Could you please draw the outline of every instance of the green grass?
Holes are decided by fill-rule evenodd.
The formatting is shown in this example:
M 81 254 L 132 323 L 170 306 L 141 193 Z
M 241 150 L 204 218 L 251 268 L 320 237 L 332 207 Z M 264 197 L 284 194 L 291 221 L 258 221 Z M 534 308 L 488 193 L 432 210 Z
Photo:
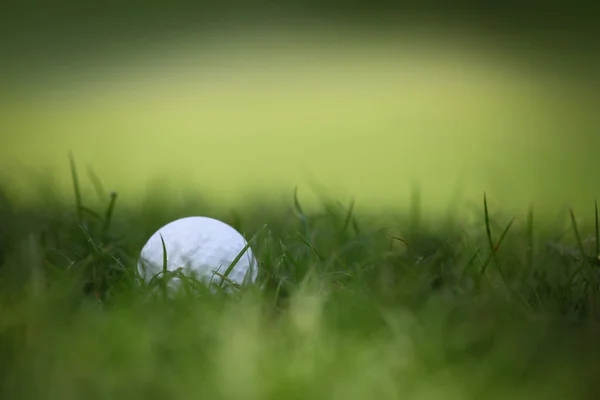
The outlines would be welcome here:
M 100 200 L 87 203 L 73 159 L 74 206 L 54 197 L 51 188 L 41 185 L 36 207 L 15 203 L 5 190 L 0 207 L 0 397 L 34 399 L 190 398 L 237 399 L 397 399 L 508 399 L 585 399 L 599 391 L 594 366 L 598 355 L 598 218 L 580 219 L 571 212 L 556 222 L 538 221 L 533 208 L 524 221 L 501 213 L 487 193 L 470 219 L 457 213 L 435 223 L 420 217 L 418 203 L 410 211 L 380 216 L 358 215 L 353 201 L 343 204 L 324 196 L 320 210 L 308 213 L 302 205 L 302 192 L 291 193 L 288 204 L 251 204 L 236 212 L 224 213 L 194 197 L 182 202 L 164 203 L 150 197 L 135 207 L 120 207 L 116 194 L 107 194 L 98 178 L 91 179 Z M 185 215 L 210 215 L 229 223 L 248 237 L 261 267 L 258 284 L 232 293 L 210 294 L 203 286 L 185 287 L 170 298 L 141 283 L 134 268 L 139 250 L 152 233 L 164 223 Z
M 480 205 L 481 192 L 489 191 L 501 209 L 513 213 L 535 203 L 537 218 L 554 212 L 566 202 L 581 211 L 597 196 L 595 175 L 588 173 L 596 167 L 596 149 L 600 147 L 597 79 L 587 79 L 577 70 L 557 72 L 554 68 L 569 56 L 533 64 L 532 59 L 453 29 L 366 30 L 332 25 L 326 20 L 325 25 L 240 27 L 210 34 L 180 28 L 155 40 L 127 40 L 112 33 L 101 38 L 120 41 L 102 51 L 92 45 L 94 57 L 81 59 L 68 51 L 73 41 L 56 40 L 65 58 L 54 68 L 55 61 L 33 62 L 40 51 L 28 46 L 19 50 L 32 69 L 0 92 L 0 180 L 8 176 L 27 199 L 36 186 L 28 184 L 32 166 L 54 174 L 56 188 L 70 195 L 72 184 L 64 154 L 71 149 L 79 158 L 81 179 L 85 179 L 87 163 L 120 194 L 119 204 L 133 207 L 146 192 L 149 177 L 165 177 L 160 187 L 167 197 L 194 187 L 213 203 L 236 208 L 250 196 L 273 202 L 299 184 L 306 211 L 320 205 L 306 188 L 315 176 L 340 200 L 355 196 L 362 216 L 366 207 L 407 208 L 410 182 L 421 181 L 423 214 L 443 213 L 446 202 L 456 191 Z M 42 51 L 55 59 L 58 50 L 50 45 Z

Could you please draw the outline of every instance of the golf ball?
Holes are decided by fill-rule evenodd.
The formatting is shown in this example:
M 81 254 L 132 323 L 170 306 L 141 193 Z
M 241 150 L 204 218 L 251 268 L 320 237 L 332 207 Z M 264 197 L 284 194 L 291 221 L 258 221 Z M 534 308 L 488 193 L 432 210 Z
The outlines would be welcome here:
M 163 269 L 163 239 L 167 256 L 167 269 L 172 272 L 182 268 L 183 273 L 187 276 L 193 276 L 209 285 L 212 290 L 221 283 L 222 278 L 214 272 L 224 275 L 229 267 L 248 244 L 241 234 L 228 224 L 212 218 L 196 216 L 179 219 L 171 222 L 162 227 L 152 235 L 141 251 L 138 267 L 141 276 L 148 282 Z M 228 286 L 227 278 L 240 285 L 255 282 L 258 274 L 257 263 L 249 246 L 229 273 L 223 283 L 223 287 Z M 179 278 L 173 277 L 170 282 L 170 286 L 179 286 Z

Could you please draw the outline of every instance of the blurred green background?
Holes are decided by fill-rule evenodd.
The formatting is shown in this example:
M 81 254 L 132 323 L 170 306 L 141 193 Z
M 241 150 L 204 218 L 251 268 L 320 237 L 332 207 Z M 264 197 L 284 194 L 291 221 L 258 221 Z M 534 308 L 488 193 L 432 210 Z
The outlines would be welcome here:
M 277 199 L 297 186 L 309 190 L 315 180 L 341 201 L 355 195 L 362 208 L 404 207 L 416 183 L 420 184 L 424 210 L 443 211 L 454 196 L 479 201 L 484 190 L 505 209 L 525 211 L 531 202 L 542 212 L 554 212 L 565 203 L 586 212 L 598 193 L 595 158 L 600 144 L 599 127 L 595 16 L 591 8 L 548 2 L 541 9 L 533 3 L 507 2 L 495 9 L 459 2 L 449 6 L 439 2 L 391 3 L 383 1 L 326 2 L 289 0 L 280 2 L 247 1 L 75 3 L 9 2 L 2 4 L 0 38 L 4 56 L 0 60 L 0 164 L 2 179 L 26 199 L 36 195 L 30 178 L 50 179 L 65 196 L 71 194 L 67 155 L 71 150 L 81 165 L 91 165 L 107 187 L 119 191 L 123 202 L 134 204 L 160 181 L 176 196 L 191 191 L 229 208 L 260 199 Z

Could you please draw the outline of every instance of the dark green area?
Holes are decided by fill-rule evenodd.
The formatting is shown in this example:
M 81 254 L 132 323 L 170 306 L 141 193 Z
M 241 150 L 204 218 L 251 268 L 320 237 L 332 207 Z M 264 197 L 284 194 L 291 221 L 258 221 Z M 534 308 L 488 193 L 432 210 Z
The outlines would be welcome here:
M 540 2 L 532 0 L 522 1 L 510 0 L 499 3 L 486 3 L 461 0 L 450 3 L 437 0 L 416 1 L 364 0 L 285 0 L 281 1 L 261 0 L 208 0 L 192 1 L 188 0 L 168 1 L 131 1 L 79 2 L 72 0 L 66 0 L 49 3 L 39 0 L 4 2 L 2 8 L 5 14 L 13 13 L 21 15 L 24 21 L 29 18 L 49 21 L 54 18 L 86 17 L 90 19 L 145 17 L 153 16 L 178 17 L 182 20 L 187 16 L 200 17 L 211 17 L 241 15 L 256 17 L 274 15 L 281 15 L 338 18 L 345 18 L 357 20 L 405 20 L 416 17 L 441 16 L 492 28 L 523 29 L 523 30 L 548 29 L 570 30 L 579 32 L 596 30 L 596 19 L 599 9 L 595 2 L 580 1 L 567 3 L 558 1 L 550 1 Z
M 318 21 L 322 24 L 344 25 L 359 32 L 363 29 L 390 31 L 426 24 L 427 28 L 449 26 L 459 28 L 472 37 L 489 38 L 491 44 L 525 53 L 538 53 L 541 49 L 554 55 L 552 62 L 560 61 L 577 72 L 584 69 L 588 72 L 597 70 L 597 50 L 599 8 L 595 2 L 523 1 L 512 0 L 499 3 L 460 1 L 451 2 L 433 1 L 391 1 L 387 0 L 359 1 L 342 1 L 292 0 L 276 1 L 258 0 L 146 1 L 80 2 L 66 0 L 58 2 L 28 1 L 3 2 L 0 6 L 0 43 L 5 55 L 0 63 L 0 68 L 14 73 L 24 67 L 31 69 L 33 63 L 39 68 L 51 67 L 54 62 L 68 63 L 79 54 L 95 54 L 99 57 L 118 57 L 119 52 L 111 53 L 107 49 L 118 48 L 124 43 L 143 44 L 177 32 L 185 35 L 188 29 L 226 30 L 246 25 L 263 27 L 282 26 Z M 541 64 L 549 62 L 542 58 Z

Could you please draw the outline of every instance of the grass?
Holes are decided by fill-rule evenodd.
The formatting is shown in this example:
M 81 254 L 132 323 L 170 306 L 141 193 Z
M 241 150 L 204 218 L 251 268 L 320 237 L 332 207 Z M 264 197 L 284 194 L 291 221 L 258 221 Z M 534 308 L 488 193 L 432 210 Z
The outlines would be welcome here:
M 3 398 L 44 399 L 174 398 L 265 399 L 370 399 L 504 399 L 510 396 L 525 399 L 587 399 L 599 392 L 594 366 L 598 355 L 598 218 L 578 219 L 573 211 L 555 224 L 541 224 L 532 208 L 524 221 L 500 214 L 486 193 L 473 219 L 455 217 L 433 223 L 420 217 L 417 203 L 410 212 L 376 218 L 357 214 L 354 201 L 345 205 L 324 196 L 319 212 L 305 212 L 300 192 L 295 192 L 287 205 L 257 204 L 235 213 L 218 212 L 194 197 L 179 205 L 148 201 L 136 207 L 120 208 L 115 194 L 107 194 L 97 176 L 89 175 L 101 201 L 94 207 L 87 207 L 75 162 L 71 159 L 75 207 L 53 197 L 52 191 L 40 192 L 40 203 L 34 207 L 15 203 L 6 191 L 0 201 L 0 393 Z M 177 217 L 201 214 L 219 218 L 247 235 L 260 264 L 259 283 L 230 293 L 211 293 L 201 285 L 185 285 L 175 296 L 165 297 L 140 281 L 135 268 L 139 249 L 159 226 Z
M 423 182 L 422 210 L 426 213 L 440 212 L 455 190 L 480 204 L 481 192 L 487 189 L 503 210 L 521 209 L 523 198 L 536 203 L 536 217 L 553 212 L 566 203 L 583 210 L 597 194 L 595 177 L 587 171 L 595 169 L 596 148 L 600 147 L 597 80 L 585 80 L 581 73 L 553 71 L 557 59 L 543 62 L 543 68 L 507 50 L 455 30 L 370 30 L 337 28 L 326 21 L 326 26 L 241 27 L 212 34 L 179 29 L 156 40 L 123 41 L 102 53 L 94 47 L 94 59 L 82 59 L 65 51 L 66 62 L 33 62 L 35 48 L 20 49 L 28 65 L 41 67 L 25 74 L 0 93 L 0 125 L 5 128 L 0 149 L 0 180 L 5 175 L 30 198 L 36 185 L 29 185 L 30 165 L 56 172 L 56 185 L 69 194 L 72 184 L 63 152 L 71 148 L 81 161 L 93 165 L 99 175 L 119 193 L 119 206 L 138 204 L 138 198 L 147 191 L 148 178 L 159 175 L 176 189 L 201 185 L 204 194 L 214 202 L 236 208 L 258 193 L 271 202 L 282 187 L 288 192 L 317 176 L 339 200 L 357 196 L 359 208 L 369 204 L 404 211 L 409 201 L 405 188 L 412 180 Z M 307 210 L 319 204 L 302 190 L 302 204 Z M 59 40 L 55 43 L 71 47 L 74 42 Z M 259 149 L 269 157 L 261 157 L 251 149 Z M 101 36 L 110 41 L 118 37 L 113 34 Z M 43 46 L 53 58 L 58 53 Z M 86 169 L 80 169 L 81 178 L 86 179 Z

